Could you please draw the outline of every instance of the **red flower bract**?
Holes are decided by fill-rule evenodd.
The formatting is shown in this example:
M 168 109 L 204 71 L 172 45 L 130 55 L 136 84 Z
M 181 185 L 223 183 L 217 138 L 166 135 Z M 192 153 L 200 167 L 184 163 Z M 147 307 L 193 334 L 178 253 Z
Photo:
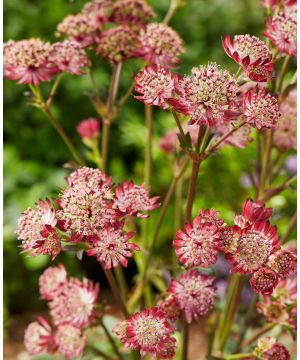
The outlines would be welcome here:
M 261 221 L 266 222 L 271 217 L 272 213 L 272 208 L 265 208 L 265 206 L 264 202 L 258 200 L 256 201 L 251 200 L 253 199 L 248 199 L 244 202 L 243 206 L 243 210 L 242 214 L 245 219 L 251 224 L 257 221 Z
M 100 124 L 98 120 L 94 118 L 88 118 L 79 122 L 76 128 L 77 131 L 81 138 L 91 139 L 92 138 L 98 137 L 99 134 Z
M 206 315 L 213 305 L 216 297 L 215 289 L 213 286 L 214 277 L 200 274 L 197 269 L 196 271 L 191 269 L 181 274 L 177 280 L 172 280 L 168 290 L 174 297 L 183 313 L 185 318 L 188 323 L 191 323 L 193 319 L 196 319 L 200 316 Z
M 173 95 L 173 92 L 175 87 L 174 78 L 168 69 L 158 66 L 146 66 L 143 70 L 139 72 L 135 78 L 135 92 L 142 94 L 134 97 L 147 105 L 152 105 L 159 106 L 165 109 L 169 106 L 167 102 Z
M 253 290 L 258 293 L 264 295 L 271 295 L 279 280 L 277 274 L 273 271 L 267 268 L 262 268 L 260 269 L 254 273 L 250 280 L 250 284 Z

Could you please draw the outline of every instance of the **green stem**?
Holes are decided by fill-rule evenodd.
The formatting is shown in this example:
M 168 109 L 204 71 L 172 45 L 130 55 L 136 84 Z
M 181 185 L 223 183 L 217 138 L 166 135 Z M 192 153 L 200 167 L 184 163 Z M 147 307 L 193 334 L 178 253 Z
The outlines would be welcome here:
M 99 321 L 109 341 L 110 342 L 115 353 L 118 357 L 118 359 L 122 360 L 122 357 L 114 340 L 109 331 L 104 323 L 102 318 L 101 317 Z
M 170 3 L 170 5 L 167 13 L 164 19 L 163 18 L 163 23 L 167 25 L 170 21 L 174 14 L 177 8 L 180 1 L 181 0 L 171 0 Z
M 106 172 L 107 170 L 107 162 L 108 148 L 108 144 L 110 129 L 110 122 L 104 119 L 103 123 L 102 132 L 101 150 L 101 154 L 103 171 Z
M 153 123 L 153 110 L 152 106 L 146 105 L 145 108 L 145 117 L 147 132 L 146 142 L 145 157 L 144 179 L 145 186 L 149 186 L 151 181 L 151 177 L 152 157 L 152 143 Z
M 124 301 L 127 297 L 128 291 L 128 289 L 124 272 L 123 268 L 120 266 L 116 266 L 118 267 L 114 268 L 114 273 L 119 287 L 121 292 L 122 297 Z
M 173 116 L 175 120 L 181 136 L 184 142 L 188 145 L 187 143 L 186 136 L 183 129 L 178 115 L 176 111 L 172 108 L 172 110 L 171 111 Z
M 268 324 L 264 326 L 264 327 L 260 329 L 256 332 L 248 339 L 241 344 L 241 348 L 244 348 L 250 346 L 250 345 L 264 334 L 268 332 L 276 326 L 276 324 L 272 323 L 274 324 Z
M 269 130 L 266 132 L 265 147 L 263 155 L 261 172 L 260 177 L 258 195 L 258 199 L 262 198 L 264 195 L 268 180 L 269 171 L 269 164 L 272 145 L 272 130 Z
M 253 358 L 253 359 L 255 358 L 253 354 L 254 353 L 239 353 L 241 354 L 236 354 L 230 355 L 225 357 L 225 360 L 244 359 L 245 358 Z
M 188 354 L 189 336 L 189 325 L 184 319 L 182 320 L 183 330 L 182 328 L 183 334 L 183 341 L 182 356 L 182 360 L 188 360 Z
M 198 176 L 199 171 L 201 162 L 197 159 L 193 159 L 192 168 L 192 173 L 190 179 L 188 194 L 187 199 L 186 209 L 185 222 L 191 223 L 192 217 L 192 208 L 194 200 L 196 193 L 196 188 Z
M 287 242 L 289 236 L 293 230 L 295 226 L 297 223 L 297 212 L 296 210 L 292 217 L 288 225 L 284 234 L 281 239 L 281 243 L 283 244 Z
M 53 101 L 57 91 L 57 89 L 60 83 L 62 76 L 62 74 L 61 74 L 57 76 L 51 89 L 50 94 L 46 102 L 46 107 L 49 109 Z
M 281 68 L 280 74 L 278 78 L 278 80 L 276 84 L 276 89 L 278 93 L 280 93 L 282 88 L 283 83 L 286 71 L 287 70 L 290 58 L 290 56 L 289 56 L 285 57 L 285 58 Z

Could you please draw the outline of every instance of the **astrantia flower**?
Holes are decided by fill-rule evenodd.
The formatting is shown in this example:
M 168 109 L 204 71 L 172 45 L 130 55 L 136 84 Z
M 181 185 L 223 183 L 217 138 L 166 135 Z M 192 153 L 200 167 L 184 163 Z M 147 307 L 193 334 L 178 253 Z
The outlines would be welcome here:
M 99 287 L 98 284 L 94 284 L 85 277 L 82 282 L 74 278 L 71 278 L 68 283 L 60 293 L 53 300 L 49 302 L 50 311 L 54 324 L 57 325 L 69 324 L 79 328 L 87 326 L 90 324 L 94 317 L 94 307 L 96 303 L 99 291 Z
M 114 4 L 113 8 L 112 17 L 111 17 L 113 22 L 118 24 L 131 25 L 139 26 L 147 24 L 150 18 L 154 18 L 155 14 L 152 8 L 143 0 L 119 0 Z
M 11 40 L 5 44 L 3 49 L 4 77 L 13 80 L 17 80 L 19 84 L 28 84 L 39 85 L 39 82 L 50 81 L 56 73 L 57 74 L 58 70 L 54 64 L 49 62 L 48 58 L 50 46 L 50 44 L 42 42 L 40 39 L 31 39 L 27 40 L 15 41 Z
M 284 304 L 283 304 L 278 301 L 272 301 L 269 296 L 265 297 L 263 301 L 257 303 L 257 307 L 258 311 L 264 315 L 268 320 L 270 322 L 278 324 L 285 325 L 288 323 L 289 315 L 286 308 Z
M 200 316 L 206 315 L 213 305 L 215 300 L 216 294 L 215 289 L 213 286 L 214 277 L 200 274 L 197 269 L 196 271 L 191 269 L 181 274 L 178 279 L 172 281 L 167 291 L 173 295 L 184 315 L 187 322 L 190 323 Z
M 50 326 L 44 318 L 38 316 L 37 321 L 32 323 L 26 328 L 24 338 L 24 343 L 27 350 L 30 355 L 35 355 L 39 354 L 43 352 L 51 352 L 55 347 L 53 337 L 51 333 L 52 331 Z
M 271 217 L 272 213 L 272 208 L 265 208 L 265 203 L 261 201 L 257 200 L 258 201 L 254 201 L 251 199 L 247 199 L 243 204 L 243 210 L 242 214 L 245 219 L 247 220 L 248 224 L 252 224 L 257 221 L 267 222 L 266 221 Z
M 76 41 L 68 40 L 64 40 L 66 41 L 56 43 L 52 45 L 49 51 L 49 61 L 55 64 L 60 71 L 69 73 L 75 75 L 81 75 L 84 73 L 82 69 L 83 67 L 87 66 L 88 60 L 86 53 Z
M 260 268 L 259 270 L 254 273 L 250 280 L 250 284 L 253 290 L 257 293 L 264 295 L 269 295 L 271 294 L 278 283 L 279 279 L 276 273 L 273 271 L 267 268 Z
M 278 301 L 283 304 L 293 304 L 297 299 L 297 283 L 296 278 L 290 279 L 289 277 L 288 279 L 284 279 L 279 282 L 276 287 L 272 295 L 272 298 L 276 299 L 276 301 Z
M 141 30 L 139 36 L 141 45 L 136 52 L 137 55 L 141 57 L 145 60 L 152 65 L 160 65 L 164 67 L 169 68 L 173 66 L 179 62 L 179 56 L 184 52 L 182 39 L 180 37 L 173 29 L 166 25 L 162 23 L 149 23 L 146 28 Z
M 35 243 L 32 247 L 32 251 L 30 255 L 34 255 L 41 254 L 50 256 L 53 261 L 57 256 L 60 252 L 61 252 L 62 248 L 60 239 L 55 229 L 48 225 L 45 225 L 42 231 L 41 232 L 41 238 L 35 242 Z
M 86 337 L 82 335 L 81 330 L 69 324 L 65 324 L 58 327 L 55 337 L 58 347 L 58 352 L 68 359 L 73 358 L 77 358 L 81 357 L 85 348 L 86 342 Z
M 116 221 L 116 211 L 112 207 L 111 179 L 97 169 L 81 168 L 73 173 L 67 180 L 69 185 L 70 186 L 62 191 L 60 199 L 60 205 L 65 215 L 65 217 L 71 220 L 71 229 L 81 235 L 92 235 L 103 227 Z
M 197 266 L 207 267 L 215 263 L 217 260 L 218 249 L 220 245 L 220 231 L 218 227 L 209 222 L 203 222 L 201 217 L 199 216 L 194 219 L 193 224 L 185 224 L 184 229 L 177 231 L 173 244 L 177 256 L 180 262 L 188 267 Z
M 229 35 L 226 36 L 222 42 L 225 52 L 243 68 L 245 72 L 251 80 L 258 82 L 264 82 L 271 78 L 274 69 L 274 65 L 272 62 L 272 56 L 270 51 L 266 44 L 257 37 L 246 34 L 246 35 L 235 35 L 232 43 Z
M 219 251 L 220 251 L 226 254 L 227 253 L 232 254 L 236 252 L 238 244 L 238 240 L 240 235 L 238 226 L 228 226 L 220 229 L 220 240 Z
M 270 256 L 268 264 L 269 267 L 277 273 L 280 277 L 284 278 L 288 276 L 295 271 L 297 266 L 296 261 L 296 255 L 292 252 L 288 250 L 284 249 L 281 249 Z
M 57 27 L 57 36 L 65 35 L 70 39 L 76 41 L 82 47 L 87 47 L 94 44 L 98 42 L 100 36 L 99 25 L 96 18 L 91 15 L 87 13 L 79 13 L 66 16 L 62 21 Z
M 138 46 L 139 42 L 138 36 L 128 27 L 124 26 L 119 26 L 114 28 L 107 30 L 103 32 L 97 48 L 97 52 L 99 55 L 113 64 L 127 60 L 135 56 L 135 52 Z
M 148 216 L 140 212 L 150 211 L 156 209 L 160 205 L 158 202 L 159 198 L 158 196 L 150 198 L 150 188 L 145 188 L 144 185 L 137 185 L 132 181 L 129 182 L 125 181 L 123 183 L 118 185 L 115 190 L 115 197 L 114 208 L 116 208 L 125 215 L 136 216 L 142 218 L 144 218 Z
M 197 216 L 201 218 L 201 222 L 204 223 L 210 223 L 217 227 L 218 229 L 222 228 L 224 224 L 224 220 L 219 218 L 220 212 L 213 209 L 200 209 Z
M 92 0 L 92 1 L 85 4 L 82 10 L 82 14 L 87 15 L 93 19 L 97 25 L 99 29 L 101 29 L 105 23 L 109 22 L 109 19 L 111 15 L 113 6 L 112 2 L 109 0 Z
M 97 138 L 99 134 L 100 124 L 98 120 L 94 118 L 89 118 L 79 122 L 76 128 L 77 131 L 81 138 L 86 139 L 88 139 Z
M 57 265 L 59 266 L 53 267 L 48 267 L 39 278 L 39 288 L 41 297 L 46 300 L 51 300 L 62 291 L 67 282 L 67 274 L 65 268 L 62 264 Z
M 293 11 L 289 11 L 281 12 L 273 17 L 269 18 L 266 24 L 266 28 L 263 34 L 272 41 L 271 42 L 275 45 L 279 52 L 288 55 L 297 56 L 297 14 L 296 9 Z
M 88 237 L 87 241 L 90 246 L 90 250 L 87 250 L 87 254 L 91 256 L 96 256 L 97 260 L 104 265 L 105 269 L 111 269 L 112 267 L 116 267 L 120 264 L 126 268 L 128 262 L 127 258 L 134 256 L 133 250 L 137 251 L 141 250 L 137 245 L 128 241 L 136 234 L 132 232 L 125 233 L 123 230 L 124 223 L 120 222 L 116 224 L 117 225 L 104 227 L 104 228 L 93 235 Z
M 275 146 L 281 150 L 287 151 L 288 149 L 292 149 L 296 150 L 297 146 L 297 109 L 296 94 L 296 90 L 291 90 L 285 100 L 280 104 L 280 109 L 281 115 L 278 121 L 278 126 L 273 135 L 273 142 L 274 146 Z
M 175 323 L 180 316 L 181 311 L 180 310 L 179 305 L 177 301 L 173 295 L 171 295 L 169 296 L 159 304 L 159 310 L 163 312 L 166 318 L 170 321 Z
M 226 257 L 234 267 L 230 270 L 233 272 L 240 272 L 245 274 L 252 273 L 262 267 L 267 261 L 270 255 L 279 248 L 279 240 L 276 226 L 271 226 L 266 222 L 262 222 L 258 221 L 242 230 L 239 239 L 238 238 L 237 250 L 233 255 L 226 254 Z
M 184 113 L 186 115 L 192 115 L 189 124 L 195 124 L 199 125 L 203 124 L 212 127 L 219 121 L 224 120 L 228 121 L 236 116 L 238 87 L 234 79 L 226 70 L 222 70 L 217 64 L 213 63 L 204 66 L 200 66 L 192 69 L 192 74 L 179 80 L 175 87 L 178 97 L 170 101 L 177 111 Z
M 243 106 L 243 111 L 244 117 L 246 122 L 259 130 L 263 128 L 276 128 L 278 120 L 280 116 L 279 108 L 277 99 L 269 94 L 265 88 L 260 88 L 256 87 L 246 93 L 244 97 Z
M 162 107 L 165 110 L 168 106 L 167 100 L 171 98 L 173 94 L 174 88 L 174 78 L 168 69 L 158 66 L 146 66 L 145 69 L 141 70 L 135 78 L 135 91 L 140 94 L 142 94 L 134 97 L 147 105 L 153 105 Z
M 286 348 L 282 344 L 276 343 L 270 348 L 270 349 L 263 353 L 262 358 L 262 360 L 288 360 L 290 359 L 290 355 Z
M 142 356 L 150 354 L 162 359 L 172 359 L 175 353 L 176 346 L 176 342 L 175 338 L 171 337 L 170 334 L 174 333 L 174 329 L 165 318 L 164 313 L 155 307 L 148 310 L 143 310 L 135 314 L 130 318 L 126 320 L 125 326 L 126 334 L 120 335 L 120 327 L 113 331 L 117 333 L 123 343 L 128 347 L 139 350 Z

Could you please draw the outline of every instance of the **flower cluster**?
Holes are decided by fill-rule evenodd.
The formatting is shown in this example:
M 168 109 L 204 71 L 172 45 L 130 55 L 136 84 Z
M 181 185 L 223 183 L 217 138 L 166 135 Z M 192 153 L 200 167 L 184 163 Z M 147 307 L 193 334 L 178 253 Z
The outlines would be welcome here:
M 82 282 L 74 278 L 67 279 L 67 274 L 63 265 L 60 264 L 56 267 L 50 267 L 46 269 L 39 279 L 40 293 L 42 298 L 48 301 L 51 317 L 56 329 L 52 329 L 46 320 L 40 317 L 34 322 L 29 325 L 26 330 L 24 340 L 26 348 L 30 355 L 36 355 L 45 352 L 52 353 L 57 352 L 67 358 L 72 358 L 81 356 L 84 350 L 86 342 L 86 338 L 84 334 L 84 329 L 90 325 L 95 316 L 95 306 L 99 291 L 99 286 L 84 278 Z
M 254 81 L 259 82 L 264 82 L 271 78 L 274 69 L 274 65 L 272 62 L 272 57 L 271 53 L 269 49 L 265 43 L 255 36 L 251 36 L 247 34 L 245 35 L 235 35 L 232 43 L 229 34 L 222 41 L 225 52 L 242 67 L 249 78 Z
M 272 359 L 281 360 L 288 360 L 290 359 L 290 355 L 285 346 L 277 342 L 275 338 L 269 337 L 259 338 L 256 348 L 254 350 L 254 354 L 258 359 L 263 360 L 268 360 Z
M 124 231 L 125 222 L 121 219 L 130 216 L 143 218 L 147 216 L 144 212 L 154 210 L 159 206 L 158 197 L 150 197 L 150 190 L 141 185 L 137 185 L 132 182 L 124 182 L 114 187 L 111 178 L 97 169 L 83 167 L 71 174 L 67 180 L 67 187 L 63 189 L 53 204 L 49 199 L 39 202 L 34 209 L 28 208 L 21 216 L 18 221 L 19 227 L 17 231 L 18 238 L 22 241 L 22 248 L 31 255 L 46 254 L 54 259 L 62 249 L 62 241 L 76 244 L 83 240 L 88 248 L 87 254 L 93 256 L 95 255 L 105 268 L 115 267 L 120 264 L 127 266 L 127 258 L 133 256 L 133 250 L 139 251 L 139 247 L 129 241 L 135 233 Z
M 127 348 L 139 350 L 142 357 L 148 353 L 156 356 L 161 359 L 172 359 L 175 353 L 176 345 L 176 341 L 174 337 L 170 336 L 176 330 L 167 320 L 164 313 L 157 306 L 149 309 L 138 312 L 128 319 L 118 324 L 113 331 L 118 336 L 120 340 Z
M 43 42 L 39 39 L 32 39 L 28 40 L 15 41 L 11 40 L 4 44 L 4 77 L 12 80 L 16 80 L 21 84 L 28 84 L 39 85 L 40 82 L 49 81 L 56 75 L 62 72 L 70 73 L 75 75 L 79 75 L 83 74 L 83 68 L 87 66 L 87 57 L 84 51 L 80 48 L 76 42 L 72 41 L 67 41 L 55 43 L 51 45 Z

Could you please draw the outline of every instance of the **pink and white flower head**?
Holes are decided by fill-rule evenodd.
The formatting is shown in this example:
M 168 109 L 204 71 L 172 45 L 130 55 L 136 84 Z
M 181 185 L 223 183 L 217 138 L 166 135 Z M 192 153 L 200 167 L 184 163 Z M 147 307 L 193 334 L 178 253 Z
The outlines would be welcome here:
M 51 47 L 49 43 L 45 43 L 38 39 L 30 39 L 26 40 L 16 41 L 11 40 L 4 44 L 3 53 L 4 77 L 10 80 L 16 80 L 20 84 L 32 84 L 37 86 L 42 82 L 50 81 L 53 77 L 53 76 L 57 74 L 58 70 L 55 65 L 48 60 L 49 51 Z
M 69 324 L 65 324 L 59 326 L 55 335 L 55 337 L 58 347 L 57 351 L 61 354 L 68 359 L 81 357 L 84 351 L 86 343 L 86 336 L 82 335 L 81 330 Z
M 277 98 L 269 94 L 265 88 L 256 87 L 246 93 L 244 97 L 243 104 L 243 112 L 244 118 L 246 122 L 259 130 L 261 129 L 270 128 L 275 129 L 277 126 L 278 120 L 280 116 L 279 108 Z
M 271 78 L 274 70 L 274 65 L 272 62 L 272 56 L 270 51 L 267 45 L 261 40 L 258 37 L 247 34 L 245 35 L 238 35 L 234 36 L 232 43 L 229 34 L 222 40 L 223 47 L 227 55 L 231 57 L 235 61 L 242 67 L 247 75 L 250 79 L 257 82 L 264 82 Z
M 167 291 L 172 294 L 177 302 L 187 322 L 191 323 L 193 319 L 196 319 L 200 316 L 206 315 L 213 306 L 216 295 L 215 289 L 213 285 L 214 277 L 200 274 L 197 270 L 191 269 L 181 274 L 178 279 L 173 279 Z
M 107 269 L 121 265 L 126 267 L 128 262 L 127 258 L 133 257 L 133 250 L 137 251 L 141 250 L 137 245 L 128 241 L 136 234 L 132 232 L 125 233 L 123 230 L 124 223 L 119 222 L 112 226 L 107 226 L 93 235 L 88 237 L 87 241 L 90 246 L 90 250 L 87 250 L 87 254 L 91 256 L 96 256 L 97 260 Z
M 219 251 L 220 251 L 226 254 L 232 254 L 236 252 L 238 245 L 238 240 L 240 235 L 238 226 L 227 226 L 220 229 L 220 240 Z
M 104 31 L 101 36 L 97 49 L 97 53 L 102 57 L 110 62 L 110 63 L 115 64 L 129 59 L 135 57 L 135 52 L 139 44 L 139 38 L 129 27 L 125 26 L 118 26 Z
M 264 295 L 271 295 L 279 280 L 278 275 L 273 271 L 267 268 L 263 267 L 258 270 L 259 271 L 254 272 L 254 273 L 250 280 L 250 284 L 253 290 L 257 293 Z
M 290 355 L 288 351 L 284 345 L 277 343 L 276 343 L 272 345 L 271 348 L 266 351 L 262 354 L 262 360 L 273 360 L 271 359 L 278 360 L 288 360 L 290 359 Z
M 142 26 L 147 25 L 148 21 L 156 15 L 152 8 L 143 0 L 119 0 L 114 4 L 113 8 L 112 17 L 111 15 L 112 22 L 123 25 L 136 26 Z
M 49 51 L 49 61 L 55 64 L 59 70 L 59 71 L 69 73 L 75 75 L 81 75 L 84 73 L 83 68 L 87 66 L 88 62 L 87 56 L 84 50 L 76 41 L 70 40 L 64 40 L 66 41 L 54 43 L 51 47 Z
M 37 245 L 38 249 L 45 240 L 47 230 L 46 227 L 51 228 L 55 227 L 57 223 L 56 212 L 49 199 L 44 200 L 46 201 L 41 200 L 36 205 L 34 209 L 30 208 L 23 212 L 18 221 L 18 229 L 16 232 L 19 240 L 22 240 L 22 247 L 24 252 L 31 251 L 33 255 L 38 251 L 34 250 Z M 54 255 L 56 252 L 54 247 L 51 255 Z M 59 249 L 60 244 L 56 241 L 58 247 Z M 55 240 L 52 244 L 54 245 Z
M 28 352 L 31 356 L 37 355 L 44 352 L 51 352 L 55 350 L 55 342 L 53 338 L 51 327 L 45 319 L 39 316 L 36 321 L 29 324 L 25 331 L 24 340 L 25 347 Z
M 272 208 L 265 208 L 265 203 L 261 201 L 257 200 L 258 201 L 253 201 L 252 199 L 248 199 L 244 202 L 243 206 L 243 210 L 242 214 L 245 219 L 247 220 L 248 224 L 252 224 L 257 221 L 261 221 L 264 222 L 268 221 L 272 214 Z
M 136 55 L 141 57 L 151 65 L 159 65 L 167 68 L 171 68 L 179 62 L 179 57 L 184 51 L 183 42 L 178 33 L 168 26 L 162 23 L 151 23 L 146 26 L 146 28 L 141 30 L 139 35 L 140 43 L 140 47 L 136 50 Z
M 271 255 L 269 259 L 268 266 L 278 274 L 281 278 L 285 278 L 287 277 L 296 271 L 297 264 L 297 260 L 296 256 L 293 252 L 286 249 L 281 249 Z
M 95 315 L 95 311 L 94 309 L 97 299 L 99 291 L 99 286 L 85 278 L 81 281 L 74 278 L 71 278 L 68 283 L 60 293 L 53 300 L 49 302 L 50 313 L 56 326 L 68 324 L 78 328 L 89 326 L 94 319 Z
M 99 135 L 100 123 L 96 118 L 89 118 L 79 122 L 76 128 L 77 132 L 83 140 L 84 139 L 91 139 L 98 138 Z
M 124 344 L 132 349 L 138 349 L 141 355 L 151 354 L 161 359 L 172 359 L 175 353 L 176 345 L 176 339 L 170 336 L 176 330 L 169 323 L 162 312 L 158 308 L 154 307 L 149 309 L 138 312 L 124 322 L 122 322 L 122 332 L 120 326 L 118 326 L 113 330 Z
M 103 25 L 108 22 L 112 12 L 113 3 L 109 0 L 93 0 L 85 4 L 82 10 L 82 14 L 87 15 L 93 19 L 97 25 L 99 29 L 102 29 Z
M 280 105 L 280 109 L 281 115 L 278 121 L 278 126 L 273 135 L 273 142 L 274 146 L 275 146 L 281 150 L 286 151 L 289 149 L 297 150 L 297 111 L 296 90 L 292 90 L 285 99 Z
M 122 214 L 126 215 L 135 216 L 141 218 L 147 217 L 147 215 L 140 212 L 144 212 L 149 211 L 156 209 L 160 205 L 158 201 L 160 197 L 156 196 L 151 198 L 150 195 L 150 188 L 147 188 L 143 185 L 137 185 L 132 181 L 124 181 L 123 183 L 118 185 L 115 190 L 115 197 L 114 208 L 118 209 Z
M 51 300 L 59 294 L 67 283 L 67 274 L 65 268 L 62 264 L 57 265 L 59 266 L 53 267 L 48 267 L 39 278 L 39 289 L 41 298 L 47 300 Z
M 285 11 L 278 14 L 274 16 L 269 18 L 266 24 L 266 28 L 263 35 L 270 39 L 279 52 L 288 55 L 297 56 L 297 13 L 296 8 L 293 10 Z
M 104 174 L 99 169 L 92 169 L 84 167 L 74 172 L 67 180 L 69 186 L 61 192 L 60 201 L 60 205 L 65 215 L 71 222 L 71 229 L 80 235 L 87 236 L 92 235 L 107 225 L 112 224 L 116 221 L 117 213 L 112 207 L 111 178 Z
M 239 272 L 244 274 L 253 273 L 262 267 L 268 260 L 269 256 L 279 248 L 279 240 L 276 226 L 272 226 L 267 222 L 259 221 L 241 230 L 237 245 L 237 251 L 233 254 L 226 254 L 226 257 L 233 266 L 230 272 Z
M 76 14 L 72 14 L 65 17 L 59 25 L 58 23 L 56 36 L 60 36 L 63 35 L 68 37 L 71 40 L 75 41 L 82 47 L 87 47 L 93 45 L 99 41 L 100 35 L 99 23 L 98 23 L 96 18 L 90 14 L 86 13 L 80 13 Z
M 140 94 L 142 94 L 134 97 L 147 105 L 152 105 L 159 106 L 165 109 L 168 107 L 168 100 L 173 96 L 173 92 L 175 87 L 175 76 L 172 75 L 168 69 L 158 66 L 147 66 L 139 72 L 135 78 L 135 91 Z
M 224 220 L 219 218 L 220 212 L 213 209 L 200 209 L 197 216 L 201 218 L 201 222 L 204 223 L 210 223 L 217 227 L 217 228 L 221 229 L 225 224 L 224 225 Z
M 159 304 L 159 310 L 161 310 L 164 314 L 165 316 L 170 322 L 175 323 L 180 316 L 181 312 L 179 305 L 177 301 L 173 295 L 171 295 L 169 296 Z
M 287 311 L 286 306 L 278 301 L 272 301 L 267 295 L 262 302 L 257 303 L 257 307 L 258 311 L 264 315 L 266 317 L 269 322 L 278 324 L 283 325 L 287 325 L 288 323 L 289 315 Z
M 290 278 L 281 280 L 277 285 L 275 289 L 272 294 L 272 298 L 273 298 L 277 301 L 283 304 L 290 304 L 288 305 L 295 303 L 297 299 L 297 281 L 295 276 L 294 278 Z
M 55 229 L 53 228 L 49 225 L 45 225 L 42 231 L 41 232 L 41 238 L 38 240 L 36 242 L 32 247 L 32 252 L 29 254 L 32 256 L 39 254 L 47 255 L 51 257 L 53 261 L 61 251 L 62 250 L 61 241 Z
M 177 111 L 187 115 L 192 115 L 188 124 L 207 125 L 213 128 L 217 122 L 222 120 L 229 121 L 237 116 L 238 96 L 238 88 L 235 80 L 226 70 L 222 70 L 216 63 L 210 63 L 206 66 L 200 66 L 192 69 L 192 74 L 179 79 L 175 86 L 175 90 L 178 95 L 176 99 L 171 99 L 171 103 Z
M 209 222 L 203 222 L 201 216 L 197 216 L 193 221 L 193 225 L 186 223 L 183 230 L 178 230 L 173 241 L 175 252 L 180 262 L 184 264 L 187 267 L 200 266 L 207 267 L 213 264 L 217 261 L 218 248 L 220 247 L 220 229 L 211 223 Z

